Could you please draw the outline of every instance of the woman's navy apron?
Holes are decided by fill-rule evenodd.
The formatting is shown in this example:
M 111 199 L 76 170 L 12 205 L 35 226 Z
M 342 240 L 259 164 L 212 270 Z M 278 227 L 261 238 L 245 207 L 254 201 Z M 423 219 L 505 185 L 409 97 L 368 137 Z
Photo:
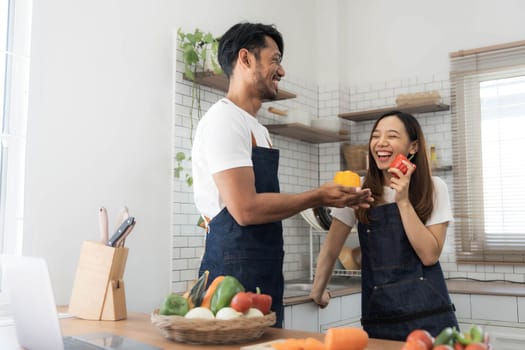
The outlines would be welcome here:
M 444 328 L 454 326 L 459 329 L 454 312 L 455 308 L 451 302 L 439 262 L 431 266 L 424 266 L 409 242 L 403 227 L 397 203 L 392 203 L 372 208 L 370 214 L 370 224 L 358 224 L 359 239 L 362 252 L 362 317 L 361 322 L 369 337 L 404 341 L 409 333 L 415 329 L 425 329 L 436 337 Z
M 240 226 L 231 215 L 226 207 L 209 222 L 204 256 L 200 266 L 199 275 L 209 269 L 209 283 L 219 275 L 230 275 L 236 277 L 243 285 L 247 291 L 256 291 L 256 287 L 260 288 L 262 293 L 272 295 L 272 311 L 276 311 L 277 321 L 274 327 L 282 327 L 283 311 L 283 299 L 284 279 L 282 270 L 284 253 L 283 246 L 282 221 L 265 224 Z M 255 177 L 256 193 L 279 192 L 278 172 L 279 150 L 259 147 L 253 143 L 252 154 L 253 169 Z

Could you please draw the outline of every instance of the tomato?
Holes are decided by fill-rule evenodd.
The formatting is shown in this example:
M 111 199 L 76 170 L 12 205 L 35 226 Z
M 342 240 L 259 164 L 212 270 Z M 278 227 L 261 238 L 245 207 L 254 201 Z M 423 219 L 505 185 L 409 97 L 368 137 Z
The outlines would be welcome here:
M 235 294 L 231 301 L 230 306 L 236 311 L 244 313 L 250 309 L 252 305 L 252 298 L 247 293 L 243 292 L 237 292 L 239 293 Z
M 465 348 L 465 350 L 487 350 L 488 348 L 486 344 L 482 343 L 474 343 L 467 345 Z
M 434 339 L 431 334 L 427 331 L 422 329 L 417 329 L 415 330 L 414 330 L 407 336 L 406 340 L 407 342 L 411 340 L 416 339 L 422 341 L 425 345 L 428 350 L 432 349 L 432 344 L 433 346 Z
M 440 345 L 438 345 L 432 348 L 432 350 L 454 350 L 451 346 L 442 344 Z
M 412 339 L 406 341 L 401 350 L 427 350 L 427 348 L 426 344 L 422 341 L 418 339 Z
M 454 350 L 463 350 L 465 349 L 465 345 L 462 344 L 458 342 L 457 341 L 454 345 Z
M 407 159 L 407 157 L 402 154 L 398 154 L 394 159 L 392 163 L 390 164 L 390 168 L 396 168 L 400 170 L 403 174 L 406 174 L 408 170 L 408 166 L 403 163 L 403 161 L 411 162 Z M 397 175 L 393 174 L 392 175 L 397 177 Z

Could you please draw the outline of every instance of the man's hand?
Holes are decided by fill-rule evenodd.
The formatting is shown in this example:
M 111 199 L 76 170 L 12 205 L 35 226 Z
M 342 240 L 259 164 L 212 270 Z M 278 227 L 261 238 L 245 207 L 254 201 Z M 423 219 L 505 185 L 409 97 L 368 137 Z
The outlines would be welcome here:
M 322 193 L 323 206 L 338 207 L 338 208 L 347 207 L 351 207 L 355 209 L 360 208 L 369 208 L 371 203 L 374 201 L 370 189 L 364 189 L 357 187 L 348 187 L 332 183 L 326 183 L 319 188 Z

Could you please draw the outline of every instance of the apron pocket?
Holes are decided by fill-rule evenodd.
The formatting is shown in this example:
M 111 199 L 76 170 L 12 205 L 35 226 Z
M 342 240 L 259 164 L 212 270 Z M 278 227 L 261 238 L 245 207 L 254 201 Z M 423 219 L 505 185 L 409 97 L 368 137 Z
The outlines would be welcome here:
M 282 251 L 277 252 L 273 251 L 259 250 L 244 250 L 238 251 L 225 251 L 223 256 L 224 258 L 224 274 L 235 276 L 244 286 L 247 291 L 255 291 L 256 287 L 260 288 L 262 293 L 278 295 L 282 293 L 284 283 L 283 272 L 282 272 L 284 252 Z
M 395 283 L 376 286 L 373 288 L 368 302 L 366 315 L 363 315 L 363 321 L 375 321 L 379 322 L 383 320 L 387 322 L 399 319 L 409 319 L 412 317 L 418 317 L 428 311 L 435 313 L 447 311 L 453 307 L 448 299 L 436 289 L 432 285 L 429 281 L 423 278 L 416 278 Z
M 255 292 L 258 286 L 263 294 L 268 294 L 272 296 L 272 304 L 271 309 L 277 313 L 277 322 L 275 327 L 281 327 L 283 316 L 283 308 L 282 304 L 283 300 L 284 280 L 282 269 L 283 265 L 284 252 L 271 250 L 244 250 L 240 251 L 226 251 L 224 254 L 224 274 L 235 276 L 243 285 L 246 291 L 250 291 Z

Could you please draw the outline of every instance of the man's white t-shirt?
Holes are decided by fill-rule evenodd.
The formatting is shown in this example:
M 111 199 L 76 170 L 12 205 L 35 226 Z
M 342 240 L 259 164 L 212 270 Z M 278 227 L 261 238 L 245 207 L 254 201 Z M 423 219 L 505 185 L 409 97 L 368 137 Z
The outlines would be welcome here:
M 229 169 L 240 167 L 253 167 L 251 158 L 252 148 L 252 134 L 258 147 L 271 147 L 271 139 L 268 131 L 256 118 L 237 106 L 227 98 L 223 98 L 214 104 L 201 119 L 196 129 L 192 151 L 192 167 L 194 198 L 197 208 L 202 215 L 211 219 L 221 211 L 225 206 L 220 197 L 218 189 L 213 179 L 213 174 Z
M 432 178 L 434 185 L 434 199 L 433 203 L 434 205 L 433 212 L 425 224 L 425 226 L 428 226 L 449 221 L 449 222 L 453 221 L 453 216 L 451 208 L 447 185 L 441 178 L 434 176 Z M 343 208 L 332 208 L 331 215 L 348 226 L 353 227 L 357 222 L 355 215 L 354 209 L 347 207 Z M 394 203 L 396 191 L 389 187 L 385 186 L 383 195 L 386 203 L 384 204 Z

